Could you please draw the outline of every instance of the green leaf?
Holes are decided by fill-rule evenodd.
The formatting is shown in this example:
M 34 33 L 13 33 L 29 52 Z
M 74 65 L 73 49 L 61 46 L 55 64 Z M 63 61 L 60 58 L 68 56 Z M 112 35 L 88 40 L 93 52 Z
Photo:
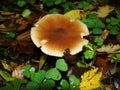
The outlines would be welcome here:
M 16 79 L 11 76 L 10 75 L 8 72 L 0 70 L 0 76 L 2 76 L 7 82 L 10 81 L 14 81 Z
M 10 8 L 5 6 L 1 6 L 2 10 L 2 11 L 7 12 L 11 11 L 10 10 Z
M 14 89 L 8 82 L 4 87 L 0 87 L 0 90 L 14 90 Z
M 22 7 L 26 5 L 26 2 L 24 1 L 18 1 L 17 4 L 19 7 Z
M 97 35 L 98 34 L 102 34 L 103 30 L 102 32 L 102 29 L 98 28 L 94 28 L 92 31 L 93 34 Z
M 67 80 L 63 79 L 62 79 L 60 83 L 61 87 L 61 89 L 59 90 L 68 90 L 69 88 L 69 84 Z
M 89 3 L 85 1 L 81 1 L 81 3 L 80 1 L 78 7 L 83 9 L 84 10 L 88 10 L 89 8 Z
M 57 5 L 63 2 L 61 1 L 63 0 L 55 0 L 54 4 L 55 3 Z
M 95 38 L 94 42 L 97 43 L 98 46 L 103 45 L 104 40 L 102 38 L 96 37 L 98 38 Z
M 49 12 L 52 14 L 58 14 L 59 13 L 57 9 L 55 8 L 51 9 Z
M 52 0 L 42 0 L 42 1 L 45 5 L 50 6 L 54 5 L 54 1 Z
M 61 77 L 61 73 L 55 68 L 53 68 L 47 71 L 45 76 L 46 78 L 47 79 L 60 80 L 62 76 Z
M 55 86 L 55 81 L 54 81 L 50 79 L 51 80 L 48 80 L 44 81 L 41 85 L 41 89 L 39 90 L 53 90 L 53 89 Z
M 27 65 L 23 67 L 23 75 L 27 77 L 28 78 L 30 78 L 30 71 L 29 71 L 31 67 L 31 65 Z
M 21 85 L 27 83 L 27 80 L 15 79 L 13 82 L 14 89 L 16 90 L 20 90 Z
M 118 61 L 119 60 L 120 62 L 120 54 L 115 54 L 115 55 Z
M 98 18 L 96 18 L 95 23 L 96 23 L 95 26 L 97 28 L 104 28 L 105 26 L 105 24 Z
M 89 28 L 94 28 L 95 26 L 95 22 L 93 22 L 93 20 L 89 18 L 88 19 L 84 18 L 83 17 L 82 22 L 84 22 L 87 26 Z
M 112 25 L 118 25 L 119 24 L 119 20 L 113 17 L 109 18 L 108 19 L 107 17 L 106 22 Z
M 31 80 L 31 81 L 41 84 L 41 83 L 43 80 L 45 76 L 46 72 L 43 70 L 41 70 L 37 72 L 33 74 L 32 73 Z
M 87 68 L 90 66 L 86 63 L 81 62 L 77 62 L 76 64 L 78 67 Z
M 108 30 L 110 31 L 110 34 L 115 35 L 116 35 L 120 32 L 119 31 L 115 29 Z
M 36 68 L 32 67 L 29 69 L 30 75 L 33 75 L 35 73 L 35 69 Z
M 85 60 L 86 59 L 90 59 L 94 58 L 95 54 L 95 52 L 90 50 L 86 50 L 84 53 Z
M 69 90 L 79 90 L 79 86 L 80 80 L 74 75 L 70 75 L 69 78 L 70 85 Z
M 39 66 L 39 70 L 42 68 L 46 60 L 47 56 L 48 55 L 42 55 L 40 58 Z
M 24 90 L 39 90 L 39 86 L 40 87 L 38 83 L 34 82 L 28 82 L 28 83 L 25 88 Z
M 31 13 L 31 11 L 32 10 L 26 9 L 22 12 L 22 16 L 25 18 L 29 18 L 28 17 Z
M 12 32 L 0 32 L 0 33 L 4 34 L 4 37 L 8 39 L 11 39 L 16 37 L 16 34 Z
M 76 8 L 75 4 L 72 2 L 68 1 L 64 3 L 63 2 L 62 6 L 64 9 L 64 13 L 65 13 L 71 10 Z
M 68 66 L 64 59 L 58 59 L 56 62 L 56 68 L 62 71 L 67 71 L 68 70 Z

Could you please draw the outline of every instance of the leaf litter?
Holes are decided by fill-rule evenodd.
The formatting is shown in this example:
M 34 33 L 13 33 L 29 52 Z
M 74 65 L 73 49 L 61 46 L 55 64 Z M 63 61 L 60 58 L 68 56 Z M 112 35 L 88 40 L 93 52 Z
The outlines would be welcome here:
M 47 70 L 54 67 L 55 63 L 55 62 L 57 58 L 48 56 L 42 61 L 41 57 L 45 55 L 35 47 L 31 40 L 30 35 L 30 29 L 38 19 L 49 13 L 47 8 L 45 7 L 41 9 L 41 7 L 40 6 L 35 4 L 35 6 L 33 5 L 32 9 L 36 9 L 36 10 L 36 11 L 33 10 L 32 12 L 27 9 L 28 14 L 27 15 L 23 13 L 18 8 L 18 12 L 1 12 L 0 15 L 3 18 L 0 18 L 0 58 L 1 64 L 0 62 L 0 67 L 2 67 L 2 70 L 6 70 L 8 72 L 16 72 L 17 78 L 20 78 L 18 77 L 18 73 L 22 71 L 21 66 L 27 62 L 32 65 L 37 69 L 43 69 Z M 73 74 L 80 78 L 80 76 L 83 80 L 85 76 L 89 76 L 87 77 L 85 78 L 86 82 L 88 80 L 87 84 L 82 84 L 85 88 L 88 84 L 92 83 L 93 86 L 89 86 L 89 90 L 91 88 L 93 89 L 95 84 L 99 83 L 99 84 L 105 82 L 105 86 L 111 90 L 114 88 L 119 90 L 120 87 L 115 86 L 117 85 L 120 86 L 119 81 L 120 83 L 119 77 L 120 67 L 119 62 L 120 44 L 120 40 L 119 36 L 120 34 L 115 35 L 117 36 L 112 36 L 109 32 L 109 30 L 106 27 L 102 28 L 103 32 L 99 35 L 95 35 L 91 34 L 85 38 L 89 38 L 91 44 L 92 42 L 95 46 L 95 44 L 94 40 L 97 36 L 103 39 L 105 41 L 100 46 L 96 46 L 96 50 L 93 50 L 92 53 L 94 53 L 93 57 L 89 58 L 85 58 L 85 57 L 82 52 L 74 56 L 71 56 L 69 50 L 64 52 L 65 53 L 64 57 L 69 66 L 69 68 L 67 72 L 68 76 L 67 77 L 66 74 L 64 78 L 68 78 L 69 74 Z M 86 11 L 87 10 L 80 9 L 77 8 L 66 13 L 64 15 L 70 17 L 68 18 L 77 19 L 86 18 L 87 14 L 90 12 L 94 12 L 98 14 L 97 17 L 98 17 L 105 23 L 105 19 L 109 17 L 114 16 L 114 11 L 116 8 L 115 6 L 107 5 L 98 5 L 90 4 L 90 9 Z M 1 75 L 0 80 L 0 81 L 4 82 L 4 79 L 7 80 L 7 77 L 10 81 L 14 79 L 5 72 L 0 70 Z M 80 66 L 78 68 L 75 64 L 80 62 L 84 67 L 89 64 L 88 68 L 84 68 Z M 60 9 L 57 10 L 63 13 L 62 9 L 58 8 Z M 99 0 L 93 0 L 99 3 L 100 3 Z M 93 78 L 88 79 L 90 78 L 88 77 L 93 75 Z M 43 10 L 44 11 L 38 12 L 37 10 Z M 92 81 L 94 81 L 95 78 L 97 81 L 96 83 Z M 74 4 L 78 3 L 78 1 L 75 1 Z M 108 76 L 112 76 L 112 80 L 110 80 L 111 77 Z M 12 69 L 16 66 L 15 70 Z M 85 51 L 90 51 L 91 53 L 91 50 L 87 50 Z M 23 79 L 23 76 L 19 77 Z M 0 86 L 2 86 L 2 83 L 0 83 Z M 93 67 L 98 67 L 97 69 Z M 82 80 L 80 84 L 83 83 Z M 4 36 L 7 35 L 7 38 Z M 102 71 L 103 77 L 101 74 Z M 14 37 L 12 33 L 14 33 Z M 96 72 L 92 71 L 92 70 L 96 70 L 94 71 Z M 63 75 L 66 73 L 62 73 Z M 99 80 L 103 81 L 99 82 Z M 100 71 L 98 69 L 99 67 Z M 88 73 L 87 74 L 87 75 L 84 74 Z M 8 37 L 9 34 L 9 39 Z M 91 70 L 88 69 L 93 69 Z M 81 85 L 80 88 L 82 87 Z M 91 29 L 90 32 L 91 33 Z

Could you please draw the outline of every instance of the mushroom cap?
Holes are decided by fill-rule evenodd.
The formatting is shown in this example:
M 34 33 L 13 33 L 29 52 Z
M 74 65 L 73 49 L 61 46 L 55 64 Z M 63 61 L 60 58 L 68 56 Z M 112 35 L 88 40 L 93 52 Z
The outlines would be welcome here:
M 52 56 L 61 57 L 62 57 L 65 50 L 68 49 L 70 50 L 70 54 L 73 55 L 79 53 L 82 49 L 83 45 L 86 45 L 88 42 L 88 40 L 84 39 L 83 36 L 89 35 L 89 32 L 87 26 L 85 24 L 78 20 L 72 20 L 65 16 L 60 14 L 48 14 L 39 20 L 35 25 L 35 27 L 32 27 L 31 30 L 31 38 L 33 42 L 36 46 L 41 48 L 41 51 L 48 55 Z

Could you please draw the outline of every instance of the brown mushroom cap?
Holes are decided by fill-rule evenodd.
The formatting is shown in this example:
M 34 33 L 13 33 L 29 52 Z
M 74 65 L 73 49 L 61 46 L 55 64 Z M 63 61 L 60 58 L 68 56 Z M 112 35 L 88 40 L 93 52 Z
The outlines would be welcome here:
M 84 39 L 83 36 L 85 36 L 89 34 L 89 32 L 87 26 L 85 24 L 78 20 L 71 20 L 67 17 L 63 15 L 59 14 L 49 14 L 45 16 L 39 20 L 31 30 L 31 38 L 34 43 L 37 47 L 41 47 L 41 50 L 46 54 L 52 56 L 62 57 L 65 50 L 68 49 L 70 50 L 70 54 L 72 55 L 76 54 L 82 50 L 83 45 L 86 45 L 88 42 L 88 40 Z

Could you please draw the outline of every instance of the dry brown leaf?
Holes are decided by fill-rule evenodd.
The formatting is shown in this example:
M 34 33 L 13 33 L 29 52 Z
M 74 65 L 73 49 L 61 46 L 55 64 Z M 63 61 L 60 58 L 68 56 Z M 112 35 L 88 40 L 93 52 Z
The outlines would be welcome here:
M 111 60 L 111 58 L 109 57 L 105 57 L 105 54 L 104 56 L 102 55 L 103 56 L 98 56 L 95 58 L 95 62 L 94 65 L 100 68 L 102 68 L 102 71 L 104 75 L 106 75 L 106 71 L 107 72 L 111 69 L 109 64 L 108 64 Z M 107 55 L 106 54 L 106 56 L 107 56 Z
M 15 51 L 23 52 L 24 53 L 29 54 L 33 53 L 31 54 L 35 53 L 35 49 L 34 45 L 31 40 L 30 35 L 30 31 L 25 31 L 27 32 L 22 33 L 16 37 L 15 41 L 12 43 L 12 46 Z
M 23 72 L 23 67 L 26 65 L 24 64 L 17 66 L 12 73 L 12 77 L 14 77 L 20 79 L 24 79 L 24 75 L 22 74 Z
M 102 34 L 103 35 L 98 36 L 104 40 L 107 39 L 108 35 L 109 35 L 109 31 L 106 29 L 105 28 Z
M 109 15 L 109 13 L 113 11 L 114 9 L 114 7 L 107 5 L 99 7 L 98 11 L 96 12 L 98 15 L 98 17 L 103 18 L 104 18 Z
M 111 45 L 113 44 L 109 45 L 111 44 L 107 45 L 104 45 L 100 48 L 97 49 L 98 52 L 102 52 L 111 53 L 120 53 L 120 45 L 119 44 L 115 45 Z
M 28 26 L 29 22 L 28 23 L 25 19 L 21 18 L 19 18 L 16 20 L 16 24 L 19 24 L 18 30 L 23 30 Z

